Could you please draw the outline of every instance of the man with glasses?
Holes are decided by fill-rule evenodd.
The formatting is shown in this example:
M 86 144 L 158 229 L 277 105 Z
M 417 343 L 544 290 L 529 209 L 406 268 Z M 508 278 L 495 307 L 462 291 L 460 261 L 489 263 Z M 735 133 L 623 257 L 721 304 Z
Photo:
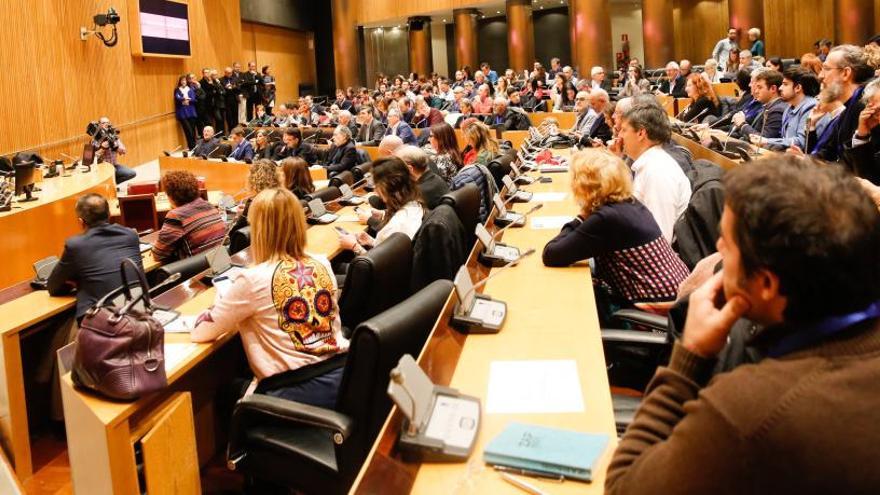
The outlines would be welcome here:
M 606 91 L 610 91 L 611 85 L 611 81 L 606 78 L 606 74 L 604 68 L 600 66 L 596 66 L 591 69 L 591 89 L 601 89 Z
M 594 109 L 589 105 L 589 93 L 585 91 L 581 91 L 576 94 L 575 101 L 575 109 L 577 116 L 575 124 L 570 132 L 578 139 L 585 135 L 588 135 L 590 130 L 598 115 Z

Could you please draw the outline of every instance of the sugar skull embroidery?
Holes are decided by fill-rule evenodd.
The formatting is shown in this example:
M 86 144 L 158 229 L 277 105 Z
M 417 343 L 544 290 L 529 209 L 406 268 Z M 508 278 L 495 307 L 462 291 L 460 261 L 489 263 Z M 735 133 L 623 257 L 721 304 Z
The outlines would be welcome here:
M 332 294 L 333 288 L 332 279 L 324 266 L 309 258 L 298 261 L 280 261 L 273 274 L 272 281 L 272 290 L 273 302 L 276 309 L 280 328 L 288 334 L 297 351 L 318 355 L 337 351 L 338 347 L 333 335 L 332 322 L 337 311 Z

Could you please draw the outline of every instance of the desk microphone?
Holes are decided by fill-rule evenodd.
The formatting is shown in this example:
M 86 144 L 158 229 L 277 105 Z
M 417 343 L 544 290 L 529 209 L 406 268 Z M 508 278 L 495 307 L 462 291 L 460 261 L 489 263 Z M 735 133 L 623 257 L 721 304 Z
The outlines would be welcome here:
M 419 128 L 420 125 L 427 120 L 428 117 L 424 117 L 423 119 L 419 121 L 414 124 L 413 123 L 413 128 Z
M 409 388 L 405 381 L 405 378 L 402 372 L 396 367 L 391 370 L 390 375 L 391 381 L 400 386 L 403 391 L 404 391 L 410 400 L 411 404 L 410 414 L 406 415 L 411 417 L 407 431 L 409 435 L 417 435 L 417 428 L 415 415 L 416 411 L 416 401 L 414 395 Z
M 713 128 L 721 123 L 725 122 L 725 121 L 733 116 L 733 115 L 738 111 L 734 110 L 730 112 L 729 112 L 721 117 L 716 121 L 710 125 L 709 126 L 710 129 Z
M 475 291 L 484 285 L 490 280 L 500 273 L 513 266 L 519 263 L 522 259 L 535 253 L 535 248 L 531 248 L 522 253 L 516 258 L 510 261 L 485 277 L 471 287 L 463 296 L 461 300 L 463 301 L 468 300 Z M 463 309 L 465 311 L 469 311 L 471 308 Z
M 706 113 L 707 113 L 709 109 L 708 108 L 704 108 L 700 113 L 685 123 L 686 124 L 690 124 L 701 117 Z
M 182 145 L 179 145 L 171 151 L 163 151 L 164 155 L 166 156 L 170 156 L 182 148 Z
M 210 156 L 219 149 L 220 149 L 221 145 L 218 145 L 208 153 L 205 156 L 206 159 L 212 157 Z
M 543 203 L 539 203 L 534 206 L 528 211 L 522 214 L 523 223 L 526 218 L 543 207 Z M 497 231 L 492 235 L 492 239 L 497 239 L 501 233 L 519 223 L 520 222 L 512 222 Z

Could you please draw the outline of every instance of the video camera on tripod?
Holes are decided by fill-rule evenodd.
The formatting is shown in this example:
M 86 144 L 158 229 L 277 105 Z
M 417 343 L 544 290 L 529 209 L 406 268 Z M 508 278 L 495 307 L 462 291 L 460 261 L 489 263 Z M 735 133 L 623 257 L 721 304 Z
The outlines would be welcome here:
M 86 134 L 89 135 L 97 144 L 101 148 L 106 141 L 110 150 L 117 151 L 119 146 L 118 130 L 111 125 L 104 127 L 97 122 L 93 121 L 87 125 Z

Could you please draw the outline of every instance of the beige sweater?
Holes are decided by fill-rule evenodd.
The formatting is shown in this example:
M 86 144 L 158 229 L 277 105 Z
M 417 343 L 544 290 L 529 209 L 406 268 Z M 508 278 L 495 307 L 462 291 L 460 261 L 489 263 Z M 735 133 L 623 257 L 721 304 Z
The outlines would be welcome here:
M 753 365 L 744 365 L 716 377 L 705 387 L 713 362 L 692 354 L 676 343 L 669 367 L 659 369 L 634 420 L 615 452 L 607 475 L 606 492 L 614 494 L 729 494 L 827 494 L 880 493 L 880 420 L 880 323 L 873 321 L 849 330 L 840 338 Z

